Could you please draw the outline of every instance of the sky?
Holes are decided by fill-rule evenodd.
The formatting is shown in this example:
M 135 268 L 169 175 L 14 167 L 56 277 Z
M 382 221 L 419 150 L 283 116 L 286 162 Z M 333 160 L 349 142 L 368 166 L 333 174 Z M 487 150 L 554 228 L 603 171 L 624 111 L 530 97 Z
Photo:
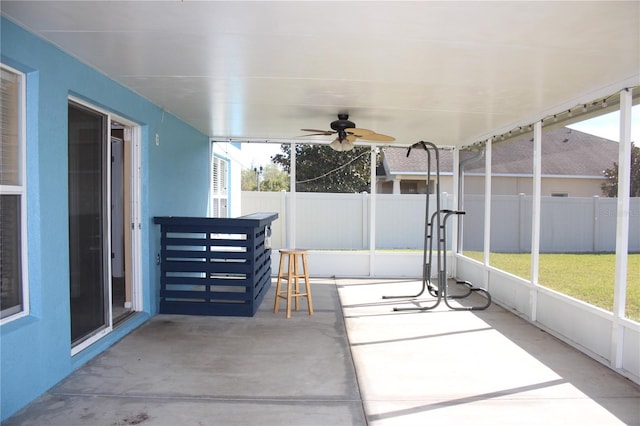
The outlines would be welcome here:
M 263 143 L 252 143 L 242 149 L 247 152 L 247 167 L 265 166 L 271 163 L 270 157 L 276 154 L 281 153 L 280 148 L 281 144 Z
M 619 135 L 620 131 L 619 124 L 619 110 L 608 114 L 602 115 L 589 120 L 573 124 L 567 127 L 580 131 L 619 142 Z M 640 141 L 640 105 L 637 105 L 632 108 L 632 122 L 631 139 L 637 146 Z

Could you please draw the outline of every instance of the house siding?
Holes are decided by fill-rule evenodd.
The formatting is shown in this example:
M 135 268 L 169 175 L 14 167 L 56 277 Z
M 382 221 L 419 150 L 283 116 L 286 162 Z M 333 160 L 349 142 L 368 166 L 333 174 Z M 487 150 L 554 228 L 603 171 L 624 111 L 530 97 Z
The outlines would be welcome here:
M 602 196 L 602 191 L 601 186 L 603 179 L 595 177 L 571 178 L 562 177 L 560 178 L 543 176 L 541 180 L 541 196 L 551 196 L 557 193 L 565 193 L 571 197 L 583 197 Z M 493 175 L 491 179 L 492 187 L 492 194 L 497 195 L 516 195 L 521 194 L 532 195 L 533 188 L 532 177 L 497 176 Z M 465 179 L 465 194 L 484 194 L 484 178 L 480 176 L 467 176 Z
M 208 137 L 162 109 L 11 22 L 2 17 L 0 50 L 2 62 L 26 73 L 27 95 L 26 137 L 27 149 L 27 226 L 30 314 L 0 326 L 0 342 L 1 420 L 6 419 L 79 367 L 140 325 L 158 311 L 158 272 L 155 262 L 160 243 L 152 218 L 158 215 L 183 215 L 206 216 L 208 202 L 209 148 Z M 70 95 L 139 124 L 141 128 L 141 239 L 142 311 L 96 343 L 72 357 L 70 338 L 67 152 L 67 107 Z M 160 136 L 160 145 L 155 144 L 155 134 Z

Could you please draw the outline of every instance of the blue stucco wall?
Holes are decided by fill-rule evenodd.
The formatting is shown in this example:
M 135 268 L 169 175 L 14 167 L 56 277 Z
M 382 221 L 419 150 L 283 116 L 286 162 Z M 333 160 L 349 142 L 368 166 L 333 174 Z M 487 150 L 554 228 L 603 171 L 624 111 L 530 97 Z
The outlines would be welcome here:
M 0 54 L 2 62 L 27 74 L 27 200 L 29 297 L 31 306 L 30 315 L 0 326 L 0 412 L 2 420 L 7 418 L 155 314 L 158 308 L 158 270 L 155 262 L 158 249 L 157 229 L 153 222 L 153 216 L 174 215 L 205 216 L 207 212 L 209 165 L 209 138 L 162 109 L 2 17 Z M 71 357 L 69 289 L 67 166 L 67 108 L 69 96 L 74 96 L 139 124 L 142 131 L 141 156 L 142 270 L 143 311 L 98 342 L 76 355 Z M 160 145 L 155 144 L 155 133 L 160 135 Z

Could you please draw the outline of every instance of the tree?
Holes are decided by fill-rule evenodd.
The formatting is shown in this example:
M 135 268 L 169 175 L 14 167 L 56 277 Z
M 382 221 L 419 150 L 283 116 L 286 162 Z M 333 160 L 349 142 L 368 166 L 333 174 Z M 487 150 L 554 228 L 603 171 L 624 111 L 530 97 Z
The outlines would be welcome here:
M 265 167 L 264 174 L 264 179 L 261 183 L 260 190 L 263 191 L 268 191 L 275 192 L 289 189 L 289 177 L 287 173 L 274 164 L 270 164 Z
M 241 174 L 241 191 L 257 191 L 257 182 L 256 175 L 252 167 L 247 169 L 242 169 Z
M 352 151 L 341 152 L 335 151 L 326 145 L 296 145 L 296 191 L 301 192 L 355 193 L 370 191 L 370 149 L 366 147 L 355 147 Z M 285 144 L 280 146 L 282 153 L 274 155 L 272 162 L 281 165 L 286 172 L 290 173 L 291 169 L 291 145 Z
M 258 179 L 260 179 L 260 191 L 266 191 L 275 192 L 283 190 L 288 190 L 289 184 L 289 179 L 287 173 L 280 169 L 274 164 L 269 164 L 262 168 L 255 168 L 243 169 L 241 173 L 241 191 L 256 191 L 258 188 Z
M 631 171 L 630 194 L 631 197 L 640 197 L 640 147 L 636 147 L 632 142 L 631 149 Z M 607 197 L 617 197 L 618 191 L 618 163 L 614 162 L 613 167 L 607 169 L 602 172 L 607 180 L 601 185 L 603 195 Z

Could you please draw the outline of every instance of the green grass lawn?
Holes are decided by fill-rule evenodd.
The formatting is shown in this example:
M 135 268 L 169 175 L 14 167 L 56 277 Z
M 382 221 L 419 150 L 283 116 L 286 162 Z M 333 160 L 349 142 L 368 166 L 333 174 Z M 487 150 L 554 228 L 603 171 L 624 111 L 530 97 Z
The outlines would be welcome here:
M 539 271 L 539 284 L 610 311 L 613 311 L 613 299 L 615 260 L 615 254 L 566 254 L 540 254 Z M 640 254 L 629 254 L 628 258 L 627 281 L 626 317 L 640 322 Z M 490 265 L 526 279 L 530 279 L 530 253 L 490 253 Z M 464 255 L 482 262 L 483 258 L 482 252 L 473 252 L 465 251 Z

